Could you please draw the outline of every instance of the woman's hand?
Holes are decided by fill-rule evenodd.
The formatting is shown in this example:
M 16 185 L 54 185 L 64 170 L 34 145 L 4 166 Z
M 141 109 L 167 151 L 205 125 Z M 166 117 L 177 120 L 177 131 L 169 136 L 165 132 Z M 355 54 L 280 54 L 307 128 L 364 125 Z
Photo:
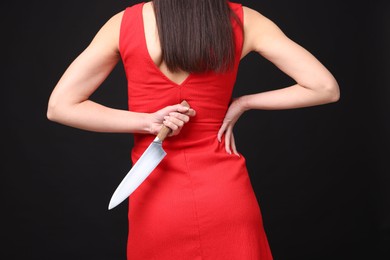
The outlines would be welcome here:
M 179 134 L 181 130 L 185 123 L 189 122 L 190 118 L 196 115 L 196 111 L 192 109 L 180 104 L 168 106 L 151 114 L 150 133 L 156 135 L 158 134 L 162 127 L 164 125 L 170 128 L 172 131 L 168 136 L 174 136 Z
M 219 142 L 221 142 L 222 138 L 223 134 L 224 135 L 225 141 L 225 148 L 228 153 L 231 154 L 233 153 L 239 156 L 239 154 L 237 151 L 234 137 L 233 130 L 235 124 L 238 120 L 240 117 L 246 110 L 242 103 L 242 98 L 236 98 L 234 99 L 233 99 L 229 107 L 222 124 L 219 130 L 217 137 Z

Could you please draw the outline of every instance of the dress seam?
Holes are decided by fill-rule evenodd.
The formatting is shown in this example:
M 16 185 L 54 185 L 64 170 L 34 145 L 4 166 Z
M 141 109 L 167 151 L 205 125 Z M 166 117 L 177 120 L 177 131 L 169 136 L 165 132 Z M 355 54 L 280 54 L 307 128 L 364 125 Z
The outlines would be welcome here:
M 200 255 L 201 259 L 204 259 L 203 254 L 201 239 L 200 225 L 198 213 L 197 205 L 195 197 L 195 193 L 193 184 L 192 179 L 190 174 L 188 165 L 187 161 L 187 157 L 185 151 L 183 151 L 183 153 L 187 170 L 187 174 L 189 177 L 191 189 L 193 197 L 193 201 L 195 212 L 195 216 L 197 224 L 198 230 L 199 243 L 199 247 Z

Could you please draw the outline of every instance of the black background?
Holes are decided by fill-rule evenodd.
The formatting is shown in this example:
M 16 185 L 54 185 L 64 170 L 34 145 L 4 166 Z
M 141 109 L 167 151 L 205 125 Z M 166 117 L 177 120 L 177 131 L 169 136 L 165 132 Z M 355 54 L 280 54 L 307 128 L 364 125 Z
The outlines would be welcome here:
M 389 158 L 390 152 L 389 88 L 390 50 L 390 5 L 388 1 L 289 1 L 248 1 L 240 2 L 259 11 L 278 24 L 286 34 L 314 54 L 334 74 L 340 85 L 341 97 L 339 102 L 316 107 L 279 111 L 249 111 L 238 121 L 235 132 L 239 151 L 246 156 L 251 179 L 262 210 L 264 224 L 275 260 L 309 260 L 390 259 L 390 176 Z M 50 122 L 46 117 L 47 102 L 51 91 L 68 65 L 87 45 L 106 20 L 127 6 L 141 1 L 18 1 L 1 3 L 2 45 L 2 100 L 1 104 L 2 146 L 1 164 L 2 230 L 1 259 L 95 259 L 116 260 L 125 259 L 127 232 L 127 202 L 110 211 L 106 210 L 109 200 L 116 187 L 130 168 L 129 154 L 132 143 L 131 135 L 87 132 Z M 259 55 L 250 54 L 241 63 L 234 96 L 283 87 L 293 82 Z M 126 84 L 122 63 L 118 65 L 92 98 L 108 106 L 127 109 Z

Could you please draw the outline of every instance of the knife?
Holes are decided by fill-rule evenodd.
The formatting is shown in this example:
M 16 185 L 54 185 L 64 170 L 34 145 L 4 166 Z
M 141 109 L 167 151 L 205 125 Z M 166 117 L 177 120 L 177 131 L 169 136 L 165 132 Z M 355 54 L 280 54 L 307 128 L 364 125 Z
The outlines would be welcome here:
M 149 175 L 158 165 L 163 159 L 167 155 L 163 148 L 162 144 L 165 139 L 172 130 L 168 127 L 164 125 L 163 126 L 159 133 L 126 175 L 113 194 L 110 200 L 108 209 L 111 210 L 122 202 L 130 196 L 130 195 Z M 187 107 L 190 105 L 184 100 L 181 104 Z

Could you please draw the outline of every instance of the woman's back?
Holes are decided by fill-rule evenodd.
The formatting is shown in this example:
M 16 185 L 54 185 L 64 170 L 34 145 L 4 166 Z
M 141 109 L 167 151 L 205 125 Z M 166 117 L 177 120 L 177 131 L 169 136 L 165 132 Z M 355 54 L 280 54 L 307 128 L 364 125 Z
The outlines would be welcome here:
M 232 27 L 234 32 L 235 56 L 234 64 L 230 70 L 218 73 L 211 71 L 199 73 L 190 73 L 184 72 L 170 73 L 163 60 L 150 4 L 140 4 L 127 8 L 123 16 L 119 46 L 128 82 L 129 110 L 139 112 L 150 112 L 162 107 L 185 100 L 197 111 L 197 115 L 183 127 L 179 136 L 165 140 L 163 146 L 168 155 L 129 198 L 129 220 L 128 259 L 242 259 L 271 260 L 271 254 L 263 227 L 259 206 L 251 186 L 245 163 L 245 157 L 226 154 L 224 142 L 217 141 L 217 134 L 231 100 L 241 54 L 243 38 L 240 24 L 232 20 Z M 136 162 L 154 138 L 154 135 L 134 134 L 134 146 L 132 150 L 132 161 Z M 242 7 L 238 4 L 229 4 L 242 22 Z
M 197 116 L 187 124 L 181 133 L 181 139 L 187 139 L 198 140 L 207 137 L 201 134 L 207 129 L 208 133 L 207 138 L 214 141 L 219 128 L 220 123 L 223 119 L 230 102 L 240 60 L 243 38 L 240 24 L 232 20 L 232 26 L 234 31 L 235 57 L 234 64 L 230 70 L 218 73 L 211 71 L 199 73 L 191 73 L 182 71 L 176 72 L 169 71 L 166 64 L 162 59 L 162 55 L 152 8 L 150 3 L 141 3 L 127 9 L 122 18 L 120 34 L 120 53 L 123 61 L 128 82 L 128 106 L 131 111 L 144 112 L 150 112 L 173 103 L 180 102 L 185 99 L 197 112 Z M 145 140 L 145 144 L 149 142 L 152 136 L 140 134 L 135 134 L 135 141 L 137 145 L 139 140 Z M 238 4 L 230 4 L 239 19 L 242 20 L 242 7 Z M 166 140 L 166 147 L 170 146 L 172 140 Z M 204 124 L 201 126 L 192 126 L 198 123 Z

